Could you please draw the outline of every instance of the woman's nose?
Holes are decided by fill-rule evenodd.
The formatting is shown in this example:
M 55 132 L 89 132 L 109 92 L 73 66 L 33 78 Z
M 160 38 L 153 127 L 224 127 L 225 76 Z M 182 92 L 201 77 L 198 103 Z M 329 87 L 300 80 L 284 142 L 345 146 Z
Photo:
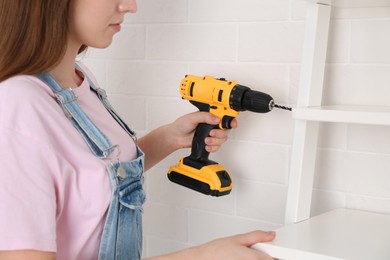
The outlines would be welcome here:
M 128 12 L 132 13 L 136 13 L 137 11 L 137 5 L 136 0 L 121 0 L 119 4 L 118 8 L 120 12 L 128 13 Z

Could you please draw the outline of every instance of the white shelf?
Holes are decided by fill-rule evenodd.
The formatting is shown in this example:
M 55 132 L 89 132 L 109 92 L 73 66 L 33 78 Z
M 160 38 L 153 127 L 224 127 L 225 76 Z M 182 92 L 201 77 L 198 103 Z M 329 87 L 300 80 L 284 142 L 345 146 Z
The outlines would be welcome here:
M 319 107 L 297 108 L 293 108 L 293 118 L 296 119 L 313 121 L 328 122 L 336 122 L 351 123 L 362 124 L 385 125 L 390 126 L 390 106 L 352 106 L 345 105 L 341 106 L 323 106 Z
M 353 260 L 390 260 L 390 215 L 386 215 L 349 209 L 337 209 L 295 224 L 287 225 L 275 231 L 277 235 L 274 241 L 269 243 L 259 243 L 252 247 L 267 253 L 274 257 L 285 260 L 338 260 L 342 259 Z

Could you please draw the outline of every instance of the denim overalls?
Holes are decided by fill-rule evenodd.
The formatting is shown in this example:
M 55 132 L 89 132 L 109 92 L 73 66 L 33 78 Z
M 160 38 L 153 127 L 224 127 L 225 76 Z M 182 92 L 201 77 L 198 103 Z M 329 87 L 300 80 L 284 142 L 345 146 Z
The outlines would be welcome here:
M 113 162 L 118 154 L 118 146 L 112 144 L 102 132 L 93 124 L 89 118 L 82 110 L 77 101 L 77 97 L 71 89 L 64 89 L 47 73 L 36 75 L 51 88 L 64 112 L 83 137 L 94 155 L 101 159 L 110 161 L 107 167 L 112 189 L 112 196 L 103 231 L 101 241 L 99 252 L 99 260 L 135 260 L 141 258 L 142 246 L 142 206 L 145 200 L 145 194 L 143 188 L 144 154 L 137 146 L 137 157 L 135 160 L 122 162 Z M 90 79 L 84 74 L 87 78 L 91 88 L 98 96 L 106 108 L 114 118 L 131 137 L 135 139 L 135 133 L 121 120 L 107 100 L 107 96 L 104 90 L 96 87 Z

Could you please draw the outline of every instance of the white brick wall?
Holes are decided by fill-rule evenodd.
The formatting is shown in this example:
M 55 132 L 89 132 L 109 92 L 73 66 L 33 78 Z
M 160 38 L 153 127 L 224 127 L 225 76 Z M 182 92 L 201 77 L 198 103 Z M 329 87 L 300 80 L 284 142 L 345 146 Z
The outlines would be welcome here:
M 95 73 L 102 86 L 108 90 L 112 101 L 127 122 L 141 135 L 162 124 L 168 123 L 183 114 L 196 109 L 188 103 L 180 99 L 177 85 L 186 73 L 201 75 L 208 74 L 235 80 L 254 89 L 270 93 L 278 103 L 293 105 L 296 100 L 302 51 L 304 21 L 306 6 L 301 0 L 169 0 L 161 1 L 141 0 L 138 14 L 128 16 L 122 31 L 116 37 L 111 47 L 105 50 L 90 50 L 83 59 Z M 230 139 L 219 152 L 210 156 L 230 170 L 235 182 L 233 192 L 228 196 L 217 198 L 204 196 L 171 183 L 166 178 L 167 169 L 180 158 L 189 154 L 188 150 L 178 151 L 145 174 L 148 201 L 145 207 L 144 227 L 145 235 L 145 256 L 160 254 L 210 240 L 217 237 L 255 229 L 274 229 L 283 224 L 293 127 L 293 121 L 289 112 L 275 110 L 267 114 L 242 113 L 239 118 L 239 128 L 231 132 Z M 355 208 L 379 212 L 390 213 L 390 127 L 323 123 L 321 127 L 312 211 L 313 215 L 340 207 Z M 326 104 L 353 104 L 390 105 L 390 8 L 342 8 L 333 11 L 323 101 Z

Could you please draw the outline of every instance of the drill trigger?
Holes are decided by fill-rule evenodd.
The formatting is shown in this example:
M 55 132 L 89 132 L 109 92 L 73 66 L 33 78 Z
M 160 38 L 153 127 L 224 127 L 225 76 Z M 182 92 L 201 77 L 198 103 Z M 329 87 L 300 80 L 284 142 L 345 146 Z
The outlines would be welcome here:
M 234 118 L 235 117 L 227 116 L 223 116 L 222 120 L 221 121 L 221 127 L 224 129 L 230 129 L 232 128 L 231 123 Z

